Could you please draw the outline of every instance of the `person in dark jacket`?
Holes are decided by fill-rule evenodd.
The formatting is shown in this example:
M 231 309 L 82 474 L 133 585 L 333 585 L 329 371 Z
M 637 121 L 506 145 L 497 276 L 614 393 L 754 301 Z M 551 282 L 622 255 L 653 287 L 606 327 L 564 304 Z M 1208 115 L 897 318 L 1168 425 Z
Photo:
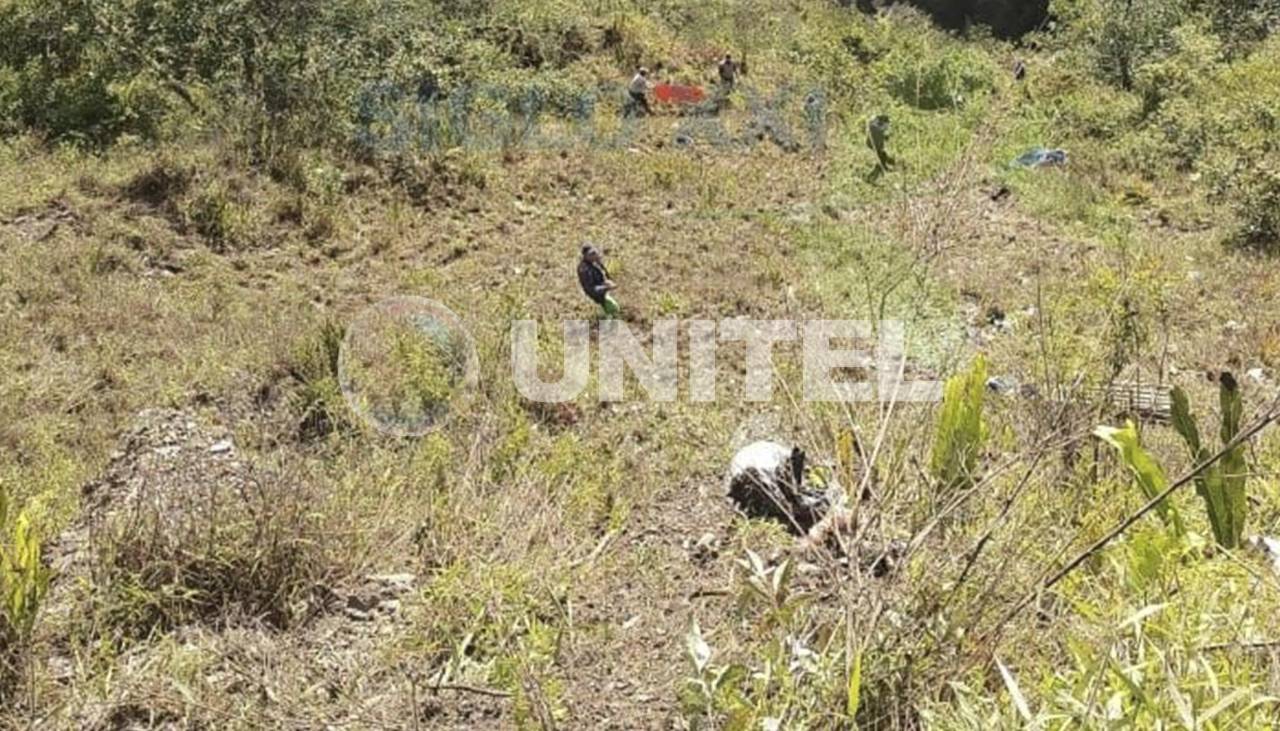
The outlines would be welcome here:
M 739 65 L 732 58 L 731 54 L 726 53 L 718 65 L 718 73 L 722 88 L 726 92 L 731 91 L 735 85 L 739 71 Z
M 584 293 L 603 308 L 606 318 L 616 318 L 620 311 L 619 306 L 610 293 L 616 286 L 610 279 L 600 251 L 588 242 L 581 247 L 581 258 L 578 265 L 578 278 Z

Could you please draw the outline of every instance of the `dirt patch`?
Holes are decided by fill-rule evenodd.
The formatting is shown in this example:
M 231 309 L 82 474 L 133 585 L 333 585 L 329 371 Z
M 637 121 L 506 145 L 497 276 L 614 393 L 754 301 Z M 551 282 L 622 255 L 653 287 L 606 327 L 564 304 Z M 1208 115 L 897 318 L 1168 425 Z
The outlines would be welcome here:
M 81 222 L 82 218 L 65 197 L 57 197 L 50 200 L 43 206 L 36 208 L 23 208 L 12 219 L 0 220 L 0 224 L 10 228 L 18 235 L 19 239 L 30 242 L 40 242 L 48 239 L 64 226 L 75 227 Z

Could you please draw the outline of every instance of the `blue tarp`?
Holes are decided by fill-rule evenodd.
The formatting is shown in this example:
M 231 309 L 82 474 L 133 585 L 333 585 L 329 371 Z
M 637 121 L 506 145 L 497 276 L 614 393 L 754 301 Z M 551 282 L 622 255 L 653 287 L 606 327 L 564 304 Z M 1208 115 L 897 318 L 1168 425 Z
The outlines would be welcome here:
M 1067 154 L 1065 150 L 1059 149 L 1048 149 L 1036 147 L 1026 152 L 1013 161 L 1013 165 L 1020 167 L 1040 167 L 1067 164 Z

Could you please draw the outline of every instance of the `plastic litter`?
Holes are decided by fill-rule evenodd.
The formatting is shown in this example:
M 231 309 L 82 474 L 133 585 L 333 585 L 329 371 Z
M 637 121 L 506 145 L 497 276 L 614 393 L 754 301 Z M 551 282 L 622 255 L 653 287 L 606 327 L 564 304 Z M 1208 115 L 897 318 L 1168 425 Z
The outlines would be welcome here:
M 1034 168 L 1066 165 L 1068 160 L 1067 152 L 1062 149 L 1049 149 L 1037 147 L 1027 151 L 1013 161 L 1013 166 Z
M 1260 553 L 1270 562 L 1273 572 L 1280 575 L 1280 541 L 1272 537 L 1260 535 L 1255 535 L 1247 539 L 1247 545 Z
M 1014 379 L 1008 376 L 997 376 L 988 379 L 986 383 L 987 389 L 995 393 L 1002 395 L 1006 395 L 1015 393 L 1019 391 L 1019 383 Z
M 706 92 L 700 87 L 685 85 L 660 83 L 653 87 L 654 95 L 658 102 L 672 104 L 696 104 L 706 100 Z

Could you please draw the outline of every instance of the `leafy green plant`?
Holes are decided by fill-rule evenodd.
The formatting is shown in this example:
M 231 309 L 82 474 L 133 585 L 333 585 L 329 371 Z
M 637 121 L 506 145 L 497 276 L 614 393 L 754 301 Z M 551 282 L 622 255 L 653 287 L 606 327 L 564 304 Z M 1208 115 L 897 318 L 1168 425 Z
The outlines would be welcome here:
M 1197 493 L 1204 499 L 1209 520 L 1216 540 L 1222 547 L 1230 549 L 1240 546 L 1248 507 L 1246 495 L 1247 466 L 1245 461 L 1244 444 L 1239 444 L 1227 451 L 1220 460 L 1206 467 L 1195 479 Z M 1202 464 L 1213 458 L 1210 450 L 1202 443 L 1196 420 L 1191 413 L 1187 396 L 1181 388 L 1174 388 L 1172 395 L 1173 425 L 1187 445 L 1195 464 Z M 1219 390 L 1221 414 L 1220 437 L 1223 448 L 1227 447 L 1236 437 L 1239 432 L 1243 408 L 1239 386 L 1231 374 L 1223 372 L 1219 380 Z
M 1166 0 L 1061 0 L 1054 6 L 1078 40 L 1078 45 L 1100 78 L 1125 90 L 1134 89 L 1137 71 L 1145 64 L 1163 57 L 1173 43 L 1170 31 L 1183 19 L 1185 3 Z
M 910 55 L 892 56 L 886 61 L 886 83 L 891 94 L 903 102 L 921 110 L 938 110 L 964 106 L 968 96 L 993 88 L 990 72 L 975 55 L 958 52 L 946 52 L 923 57 Z
M 972 485 L 978 459 L 988 434 L 983 415 L 984 395 L 987 377 L 986 359 L 979 355 L 967 372 L 949 378 L 944 388 L 943 405 L 936 432 L 931 463 L 932 473 L 944 490 L 950 491 Z
M 1240 547 L 1248 508 L 1246 493 L 1247 469 L 1243 447 L 1241 443 L 1224 452 L 1221 458 L 1203 468 L 1194 478 L 1197 492 L 1205 502 L 1207 514 L 1216 542 L 1227 549 Z M 1115 448 L 1149 500 L 1168 489 L 1169 481 L 1157 461 L 1143 448 L 1135 425 L 1129 421 L 1124 428 L 1099 426 L 1094 434 Z M 1188 397 L 1181 387 L 1175 387 L 1171 393 L 1173 427 L 1185 442 L 1195 465 L 1208 464 L 1216 453 L 1203 444 L 1195 417 L 1191 414 Z M 1239 387 L 1233 376 L 1225 372 L 1220 375 L 1221 445 L 1224 450 L 1239 434 L 1243 408 Z M 1155 508 L 1161 518 L 1180 535 L 1185 534 L 1185 526 L 1175 507 L 1166 499 Z
M 1134 423 L 1130 420 L 1123 429 L 1101 425 L 1095 430 L 1094 434 L 1117 450 L 1126 466 L 1131 472 L 1148 500 L 1152 499 L 1164 491 L 1168 485 L 1168 480 L 1163 470 L 1153 457 L 1142 447 L 1140 437 Z M 1156 508 L 1158 516 L 1178 534 L 1185 534 L 1185 526 L 1179 514 L 1170 501 L 1165 499 Z
M 40 538 L 33 529 L 25 512 L 19 512 L 11 529 L 0 543 L 0 652 L 0 698 L 4 697 L 6 687 L 13 679 L 20 658 L 29 642 L 42 601 L 48 590 L 50 571 L 42 565 Z M 9 500 L 7 492 L 0 486 L 0 528 L 8 525 Z
M 1270 254 L 1280 253 L 1280 170 L 1273 163 L 1264 161 L 1240 174 L 1233 182 L 1235 206 L 1238 223 L 1232 240 L 1237 246 Z
M 686 638 L 686 655 L 695 673 L 686 679 L 680 693 L 681 702 L 685 713 L 695 728 L 700 728 L 717 717 L 722 709 L 742 702 L 739 687 L 748 670 L 744 666 L 735 664 L 717 665 L 712 664 L 713 650 L 704 637 L 696 618 Z
M 747 559 L 739 559 L 738 563 L 747 573 L 745 581 L 748 596 L 762 602 L 774 612 L 783 613 L 791 602 L 800 596 L 792 592 L 789 585 L 794 564 L 789 560 L 784 560 L 774 567 L 767 567 L 759 555 L 753 551 L 747 550 Z

